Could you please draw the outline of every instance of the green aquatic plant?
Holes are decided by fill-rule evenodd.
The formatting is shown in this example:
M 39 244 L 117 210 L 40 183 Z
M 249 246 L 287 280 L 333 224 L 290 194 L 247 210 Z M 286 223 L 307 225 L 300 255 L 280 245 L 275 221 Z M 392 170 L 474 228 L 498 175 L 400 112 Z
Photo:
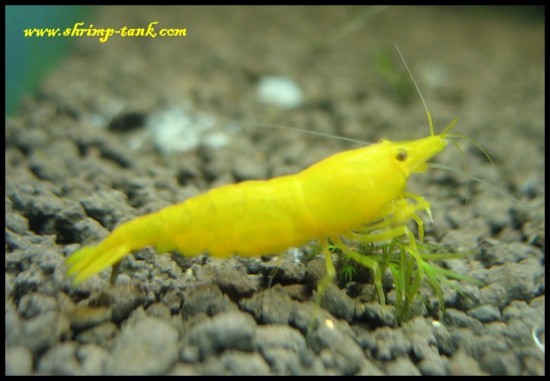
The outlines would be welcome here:
M 437 263 L 447 259 L 460 258 L 465 254 L 449 252 L 439 245 L 424 242 L 424 224 L 418 213 L 423 211 L 430 217 L 429 203 L 421 197 L 407 193 L 407 198 L 401 199 L 395 212 L 384 219 L 364 226 L 361 230 L 350 234 L 351 241 L 334 236 L 329 246 L 329 254 L 337 256 L 335 279 L 327 276 L 319 283 L 318 293 L 322 294 L 330 282 L 334 279 L 345 284 L 356 280 L 356 275 L 361 267 L 371 270 L 373 282 L 379 302 L 385 305 L 386 299 L 383 287 L 383 275 L 389 271 L 393 279 L 395 298 L 396 322 L 401 323 L 410 317 L 411 307 L 414 301 L 421 298 L 421 286 L 425 283 L 430 287 L 437 298 L 443 312 L 445 308 L 443 289 L 444 285 L 460 290 L 459 286 L 453 280 L 470 282 L 479 285 L 484 285 L 479 280 L 450 270 Z M 414 221 L 416 225 L 416 234 L 406 225 L 404 221 Z M 321 245 L 315 245 L 310 255 L 320 254 L 322 250 Z
M 479 280 L 450 270 L 435 263 L 446 259 L 458 258 L 464 255 L 458 253 L 444 252 L 442 247 L 432 244 L 417 242 L 411 242 L 408 237 L 400 237 L 381 245 L 374 250 L 366 253 L 379 261 L 383 273 L 388 268 L 392 275 L 395 292 L 396 321 L 401 322 L 409 318 L 410 307 L 416 298 L 420 298 L 420 287 L 425 281 L 433 291 L 438 300 L 443 312 L 445 305 L 442 285 L 447 285 L 460 291 L 459 286 L 451 280 L 467 281 L 479 285 L 484 285 Z
M 374 64 L 375 72 L 389 85 L 391 90 L 397 97 L 401 105 L 409 105 L 415 94 L 412 87 L 411 87 L 409 78 L 406 72 L 398 70 L 396 61 L 391 54 L 385 51 L 381 51 L 374 55 Z

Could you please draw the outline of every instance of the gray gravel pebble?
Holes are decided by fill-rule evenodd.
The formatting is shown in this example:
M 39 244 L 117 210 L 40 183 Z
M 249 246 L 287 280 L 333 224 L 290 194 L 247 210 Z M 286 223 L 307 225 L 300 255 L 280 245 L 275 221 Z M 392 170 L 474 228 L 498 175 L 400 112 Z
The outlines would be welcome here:
M 499 375 L 520 374 L 521 368 L 518 358 L 512 354 L 508 352 L 493 351 L 489 351 L 482 356 L 480 360 L 480 365 L 481 369 L 488 372 L 492 375 Z
M 111 321 L 112 317 L 112 309 L 105 307 L 85 307 L 75 306 L 68 314 L 72 330 L 79 332 L 106 322 Z
M 18 313 L 15 305 L 13 300 L 6 298 L 5 305 L 5 340 L 7 344 L 14 345 L 20 340 L 20 338 L 22 327 L 22 322 Z
M 6 346 L 5 355 L 5 376 L 26 375 L 30 375 L 33 370 L 33 357 L 31 352 L 24 346 L 16 345 L 12 346 Z
M 485 305 L 492 305 L 498 308 L 502 308 L 506 305 L 507 293 L 506 289 L 502 285 L 496 284 L 489 284 L 488 286 L 484 287 L 480 291 L 480 304 Z
M 332 369 L 339 374 L 352 375 L 359 371 L 365 358 L 362 350 L 350 335 L 350 333 L 343 331 L 341 325 L 330 319 L 326 320 L 313 329 L 308 332 L 306 337 L 308 345 L 314 351 L 319 354 L 324 364 L 325 368 Z
M 140 287 L 131 285 L 121 284 L 115 284 L 115 285 L 102 290 L 90 298 L 88 305 L 92 307 L 107 307 L 111 309 L 112 319 L 114 323 L 119 323 L 126 319 L 133 310 L 144 302 L 145 298 L 145 292 Z
M 324 293 L 321 297 L 321 306 L 324 308 L 336 317 L 351 322 L 356 315 L 357 303 L 352 299 L 346 295 L 345 291 L 340 289 L 334 284 L 330 284 Z
M 492 305 L 483 305 L 470 309 L 467 314 L 471 316 L 484 323 L 501 320 L 502 318 L 501 314 L 498 308 Z
M 468 354 L 477 359 L 481 358 L 486 353 L 494 351 L 506 352 L 510 350 L 510 347 L 502 335 L 494 335 L 486 334 L 480 335 L 475 333 L 468 329 L 463 328 L 453 332 L 452 335 L 455 348 L 461 348 Z
M 218 353 L 228 349 L 234 349 L 242 351 L 252 352 L 255 346 L 256 327 L 256 323 L 250 315 L 240 312 L 225 312 L 217 315 L 194 326 L 189 336 L 189 342 L 199 348 L 200 355 L 203 359 L 215 353 Z
M 434 337 L 436 341 L 436 345 L 438 350 L 441 355 L 450 356 L 454 351 L 453 339 L 451 335 L 445 326 L 441 322 L 437 321 L 432 323 L 433 327 L 433 331 Z
M 182 291 L 178 290 L 170 290 L 161 296 L 160 302 L 168 307 L 171 314 L 175 314 L 180 313 L 182 308 L 184 297 Z
M 288 324 L 293 309 L 299 308 L 297 303 L 291 300 L 288 295 L 280 285 L 276 285 L 271 288 L 266 289 L 256 293 L 250 298 L 241 300 L 239 304 L 242 309 L 253 314 L 256 320 L 265 324 Z
M 285 325 L 275 325 L 259 326 L 257 330 L 256 343 L 258 349 L 262 355 L 270 365 L 273 372 L 281 375 L 290 374 L 295 375 L 316 374 L 320 374 L 323 368 L 322 364 L 312 351 L 307 346 L 306 341 L 301 332 Z
M 434 333 L 434 327 L 429 321 L 421 317 L 417 317 L 403 324 L 403 334 L 412 342 L 412 353 L 416 359 L 420 360 L 431 357 L 435 355 L 439 355 L 436 345 L 437 343 Z
M 468 284 L 461 285 L 460 290 L 458 293 L 456 303 L 453 304 L 452 307 L 462 310 L 468 310 L 473 308 L 479 306 L 480 300 L 480 289 L 476 285 Z M 451 308 L 451 305 L 447 306 Z
M 18 307 L 18 311 L 21 316 L 25 318 L 31 318 L 36 316 L 42 313 L 50 311 L 54 311 L 58 308 L 57 301 L 54 297 L 37 293 L 30 293 L 25 295 L 20 299 Z
M 232 171 L 236 181 L 254 180 L 263 179 L 267 178 L 267 171 L 265 166 L 261 164 L 254 160 L 250 160 L 246 158 L 239 156 L 232 165 L 231 168 L 235 168 Z
M 531 245 L 521 242 L 514 242 L 503 244 L 495 244 L 487 240 L 481 245 L 482 251 L 476 258 L 482 261 L 488 267 L 510 263 L 517 263 L 527 258 L 542 259 L 544 255 L 542 251 Z
M 34 356 L 42 353 L 60 340 L 69 336 L 70 328 L 70 324 L 65 315 L 50 311 L 28 320 L 23 321 L 21 331 L 21 335 L 17 337 L 16 341 L 30 349 Z
M 13 284 L 14 291 L 13 292 L 14 298 L 18 299 L 24 295 L 32 292 L 36 292 L 40 291 L 44 293 L 43 284 L 47 283 L 47 278 L 42 271 L 37 271 L 37 269 L 31 269 L 20 272 L 15 278 Z
M 105 363 L 110 354 L 106 349 L 100 346 L 93 344 L 79 346 L 81 347 L 77 350 L 77 357 L 80 363 L 81 369 L 83 374 L 88 375 L 102 375 Z
M 466 327 L 473 331 L 477 333 L 481 331 L 483 327 L 482 323 L 474 318 L 469 316 L 465 312 L 454 309 L 447 309 L 443 317 L 443 322 L 447 325 L 457 327 Z
M 81 373 L 81 369 L 76 357 L 77 343 L 73 342 L 66 342 L 57 345 L 48 350 L 40 359 L 37 366 L 38 373 L 62 375 L 76 375 Z
M 420 361 L 417 366 L 422 375 L 429 376 L 444 376 L 448 374 L 448 369 L 449 365 L 447 359 L 438 355 L 430 355 Z
M 54 141 L 54 142 L 38 149 L 33 150 L 30 159 L 29 168 L 38 178 L 56 183 L 64 181 L 68 175 L 75 175 L 78 170 L 78 161 L 79 155 L 75 143 L 66 139 Z M 64 155 L 59 155 L 59 152 L 64 152 Z
M 179 334 L 177 329 L 162 319 L 146 316 L 133 323 L 130 319 L 123 327 L 120 334 L 116 339 L 114 347 L 106 361 L 105 366 L 105 374 L 116 375 L 146 375 L 161 374 L 167 372 L 176 361 L 178 352 L 178 342 Z
M 110 348 L 114 339 L 118 333 L 118 328 L 115 324 L 111 322 L 107 322 L 86 330 L 77 334 L 75 338 L 77 341 L 83 344 L 95 344 L 104 346 Z
M 266 263 L 260 263 L 259 267 L 261 271 L 273 284 L 280 283 L 284 285 L 289 284 L 299 284 L 305 282 L 306 270 L 306 266 L 301 262 L 297 262 L 292 255 L 286 255 Z
M 5 228 L 17 235 L 25 235 L 29 233 L 28 219 L 22 215 L 17 213 L 6 213 L 5 220 Z
M 389 326 L 391 327 L 396 325 L 396 311 L 394 306 L 390 305 L 383 305 L 377 302 L 364 304 L 356 310 L 358 320 L 362 321 L 374 326 Z
M 261 352 L 271 348 L 281 348 L 289 350 L 299 355 L 307 351 L 307 347 L 305 339 L 299 331 L 286 325 L 282 325 L 272 324 L 274 325 L 258 326 L 257 333 L 256 345 Z
M 491 270 L 488 281 L 491 283 L 495 283 L 500 285 L 507 290 L 507 302 L 514 300 L 529 300 L 536 296 L 540 291 L 536 285 L 541 284 L 540 280 L 544 275 L 544 269 L 541 268 L 539 260 L 532 258 L 527 258 L 518 263 L 506 263 Z
M 125 206 L 127 205 L 125 195 L 119 191 L 99 191 L 81 200 L 81 204 L 86 212 L 87 216 L 101 223 L 101 225 L 111 231 L 120 223 L 130 218 L 130 216 L 135 216 L 135 211 L 129 207 L 120 207 L 121 205 Z M 105 237 L 97 237 L 101 239 Z
M 480 369 L 478 362 L 473 358 L 462 350 L 458 349 L 450 359 L 450 374 L 455 376 L 468 375 L 488 375 L 484 372 Z
M 386 369 L 387 375 L 394 376 L 417 376 L 421 374 L 417 368 L 408 357 L 399 357 L 386 365 Z
M 223 294 L 217 285 L 206 285 L 193 288 L 184 292 L 184 299 L 181 310 L 182 315 L 185 319 L 198 314 L 203 313 L 210 316 L 213 316 L 221 312 L 232 311 L 238 310 L 238 307 L 229 299 L 227 295 Z
M 221 291 L 232 299 L 237 300 L 243 297 L 249 297 L 259 289 L 259 279 L 251 276 L 247 275 L 246 271 L 234 258 L 232 259 L 221 263 L 217 261 L 213 261 L 209 263 L 203 268 L 203 272 L 211 272 L 211 277 L 215 279 Z
M 404 336 L 403 331 L 394 329 L 387 327 L 382 327 L 377 329 L 373 332 L 368 334 L 368 339 L 363 341 L 363 347 L 370 350 L 376 358 L 384 361 L 388 361 L 407 354 L 412 350 L 412 345 L 408 338 Z
M 166 320 L 170 320 L 171 316 L 170 309 L 165 305 L 161 303 L 155 303 L 147 307 L 146 311 L 149 316 L 160 318 Z
M 221 354 L 220 358 L 222 363 L 224 364 L 229 374 L 234 375 L 267 375 L 271 373 L 269 366 L 260 354 L 256 353 L 246 353 L 232 350 L 228 350 Z

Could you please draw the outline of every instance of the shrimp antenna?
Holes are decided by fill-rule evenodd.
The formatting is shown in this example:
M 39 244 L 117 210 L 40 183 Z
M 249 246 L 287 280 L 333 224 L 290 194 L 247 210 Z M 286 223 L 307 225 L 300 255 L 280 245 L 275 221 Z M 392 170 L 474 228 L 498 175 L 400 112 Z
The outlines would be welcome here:
M 327 133 L 320 132 L 296 127 L 290 127 L 282 125 L 273 124 L 265 123 L 259 123 L 255 125 L 259 127 L 270 128 L 277 128 L 311 135 L 329 138 L 331 139 L 345 141 L 363 145 L 370 143 L 356 139 L 344 137 Z
M 468 180 L 472 180 L 486 186 L 495 192 L 513 201 L 518 203 L 528 209 L 533 210 L 528 204 L 522 201 L 496 186 L 482 179 L 465 173 L 457 170 L 449 166 L 443 164 L 430 162 L 429 165 L 430 168 L 446 170 L 462 176 L 466 176 Z
M 405 60 L 396 42 L 395 46 L 400 57 L 403 62 L 406 69 L 419 95 L 424 107 L 427 114 L 430 131 L 431 136 L 435 135 L 433 123 L 432 118 L 420 89 Z

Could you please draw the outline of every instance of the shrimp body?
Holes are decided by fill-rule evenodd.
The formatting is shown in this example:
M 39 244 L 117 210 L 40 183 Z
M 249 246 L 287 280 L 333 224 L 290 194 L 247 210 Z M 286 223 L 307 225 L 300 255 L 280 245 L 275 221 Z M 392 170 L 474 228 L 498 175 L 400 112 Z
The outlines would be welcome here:
M 362 226 L 384 219 L 390 213 L 399 214 L 405 197 L 407 180 L 412 173 L 424 171 L 427 161 L 442 151 L 447 143 L 444 133 L 416 140 L 396 142 L 384 140 L 376 144 L 335 154 L 296 174 L 278 177 L 263 181 L 250 181 L 222 186 L 185 201 L 121 224 L 98 245 L 80 249 L 67 259 L 68 273 L 77 283 L 118 262 L 133 250 L 154 246 L 160 252 L 176 250 L 185 255 L 191 256 L 206 252 L 215 257 L 227 257 L 231 255 L 256 256 L 280 252 L 290 247 L 303 245 L 312 240 L 319 240 L 325 248 L 327 240 L 349 235 Z M 412 211 L 404 219 L 414 218 Z

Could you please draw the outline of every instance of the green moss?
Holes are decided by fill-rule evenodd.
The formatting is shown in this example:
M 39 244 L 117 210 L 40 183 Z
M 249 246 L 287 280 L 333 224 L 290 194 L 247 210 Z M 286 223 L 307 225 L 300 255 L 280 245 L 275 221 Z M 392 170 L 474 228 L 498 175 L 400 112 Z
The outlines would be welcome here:
M 397 98 L 401 105 L 405 106 L 410 104 L 415 94 L 406 71 L 398 70 L 398 65 L 393 55 L 392 55 L 386 51 L 381 51 L 374 55 L 374 67 L 377 74 L 389 84 L 392 92 Z
M 410 235 L 395 238 L 388 242 L 362 246 L 358 250 L 347 248 L 341 252 L 345 265 L 341 267 L 339 276 L 348 280 L 352 272 L 348 267 L 353 267 L 352 262 L 368 267 L 380 276 L 374 275 L 374 283 L 381 302 L 385 304 L 385 298 L 379 296 L 384 294 L 381 275 L 389 269 L 392 274 L 395 292 L 395 299 L 396 319 L 399 324 L 410 317 L 410 308 L 417 298 L 421 298 L 420 291 L 421 287 L 424 282 L 429 285 L 438 299 L 443 312 L 445 305 L 442 285 L 447 285 L 455 288 L 459 287 L 451 280 L 467 281 L 480 285 L 484 284 L 471 277 L 451 271 L 434 262 L 446 259 L 457 258 L 463 256 L 461 254 L 444 252 L 440 246 L 418 242 Z
M 430 217 L 430 203 L 420 196 L 405 192 L 403 197 L 395 201 L 389 206 L 384 218 L 375 221 L 347 234 L 344 241 L 338 236 L 332 237 L 330 243 L 324 248 L 320 243 L 312 251 L 312 255 L 323 253 L 330 256 L 337 253 L 336 272 L 334 277 L 330 276 L 329 266 L 332 262 L 327 260 L 327 275 L 319 283 L 317 292 L 320 296 L 335 279 L 341 284 L 353 281 L 362 268 L 370 270 L 378 299 L 385 305 L 386 299 L 382 283 L 383 276 L 388 270 L 392 274 L 395 292 L 396 321 L 400 323 L 410 318 L 411 306 L 421 297 L 420 293 L 422 284 L 427 283 L 439 301 L 442 310 L 444 311 L 445 305 L 442 285 L 458 288 L 453 280 L 472 282 L 481 285 L 482 283 L 475 279 L 452 271 L 441 266 L 436 262 L 447 259 L 460 257 L 464 255 L 448 252 L 441 246 L 424 242 L 424 227 L 420 214 L 424 213 Z M 416 223 L 416 236 L 407 224 Z

